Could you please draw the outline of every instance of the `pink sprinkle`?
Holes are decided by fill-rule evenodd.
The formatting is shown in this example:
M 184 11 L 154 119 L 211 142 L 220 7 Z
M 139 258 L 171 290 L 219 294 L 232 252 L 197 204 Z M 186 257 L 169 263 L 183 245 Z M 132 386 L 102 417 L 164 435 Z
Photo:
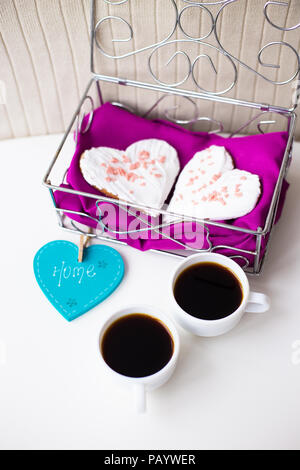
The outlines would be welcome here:
M 135 192 L 132 190 L 130 190 L 130 194 L 133 194 Z
M 202 201 L 206 202 L 207 201 L 207 197 L 205 196 L 203 196 L 202 199 Z
M 223 192 L 227 192 L 228 191 L 228 187 L 226 186 L 225 186 L 220 190 Z
M 193 170 L 189 170 L 189 173 L 193 173 L 195 171 Z
M 159 162 L 163 164 L 163 162 L 164 164 L 166 160 L 166 156 L 161 156 L 159 160 Z
M 188 184 L 187 182 L 186 186 L 190 186 L 194 184 L 194 178 L 190 178 Z
M 118 169 L 113 167 L 109 165 L 107 168 L 107 174 L 117 175 L 118 173 Z
M 114 181 L 111 177 L 107 177 L 105 178 L 107 182 L 111 182 Z
M 119 160 L 115 157 L 114 156 L 111 160 L 111 163 L 116 164 L 114 163 L 119 163 Z
M 222 173 L 220 173 L 213 175 L 213 179 L 212 177 L 213 181 L 216 181 L 220 178 L 221 174 Z
M 131 159 L 125 154 L 123 155 L 122 156 L 123 162 L 126 163 L 130 163 L 131 161 Z
M 217 201 L 219 199 L 220 195 L 220 193 L 216 191 L 213 191 L 213 192 L 208 195 L 210 196 L 208 196 L 210 201 Z
M 127 173 L 126 172 L 123 168 L 119 167 L 117 169 L 120 176 L 126 176 Z
M 143 187 L 144 186 L 146 186 L 146 182 L 143 182 L 139 185 Z
M 179 194 L 179 197 L 182 201 L 183 199 L 183 195 L 181 194 Z
M 205 170 L 201 170 L 201 174 L 205 175 L 204 174 L 207 172 Z
M 134 182 L 138 177 L 136 174 L 131 172 L 132 173 L 127 174 L 127 180 L 130 181 Z
M 139 153 L 139 157 L 141 160 L 145 160 L 149 158 L 150 157 L 150 153 L 148 151 L 144 150 L 143 150 Z
M 235 196 L 238 197 L 242 197 L 243 195 L 243 193 L 239 192 L 235 193 Z
M 108 165 L 105 163 L 101 163 L 101 166 L 106 167 Z
M 247 180 L 247 177 L 246 176 L 243 176 L 239 179 L 243 181 Z
M 161 178 L 163 176 L 160 174 L 155 174 L 154 176 L 157 178 Z
M 137 162 L 130 165 L 130 170 L 134 170 L 139 168 L 140 166 L 140 162 Z

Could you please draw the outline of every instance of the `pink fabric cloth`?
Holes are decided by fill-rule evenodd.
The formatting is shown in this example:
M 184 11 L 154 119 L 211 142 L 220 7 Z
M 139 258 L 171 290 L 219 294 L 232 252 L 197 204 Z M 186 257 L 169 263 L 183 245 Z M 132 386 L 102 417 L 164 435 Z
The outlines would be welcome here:
M 288 137 L 287 132 L 282 132 L 242 137 L 226 138 L 217 135 L 200 132 L 191 132 L 175 124 L 166 121 L 158 120 L 152 121 L 141 118 L 109 103 L 95 110 L 94 116 L 90 130 L 85 134 L 80 134 L 76 150 L 67 175 L 67 187 L 89 193 L 100 194 L 97 190 L 89 185 L 84 179 L 79 168 L 79 158 L 84 151 L 92 147 L 106 146 L 124 150 L 131 144 L 141 139 L 156 138 L 164 140 L 177 149 L 182 169 L 195 153 L 212 145 L 224 146 L 234 159 L 235 167 L 259 175 L 262 188 L 262 193 L 257 205 L 251 213 L 227 223 L 228 227 L 233 226 L 256 230 L 264 227 L 266 219 L 281 166 Z M 224 228 L 209 226 L 210 234 L 210 239 L 214 246 L 219 245 L 226 245 L 255 252 L 256 237 Z M 94 199 L 79 196 L 56 191 L 55 196 L 57 204 L 60 208 L 85 212 L 98 220 L 98 217 Z M 176 249 L 180 248 L 177 244 L 167 239 L 149 239 L 149 233 L 142 232 L 135 235 L 135 239 L 122 237 L 128 244 L 141 250 L 156 249 Z M 88 218 L 67 214 L 70 218 L 95 228 L 96 223 Z M 278 220 L 282 209 L 288 184 L 284 180 L 277 216 Z M 121 219 L 120 226 L 115 228 L 126 229 L 126 225 L 135 219 L 131 216 L 124 223 L 120 212 Z M 231 255 L 239 255 L 236 250 L 217 250 L 219 252 Z M 262 240 L 262 254 L 263 256 L 267 237 Z M 253 256 L 243 255 L 249 258 L 250 266 L 253 262 Z M 183 235 L 181 241 L 187 241 Z M 112 220 L 110 227 L 115 226 Z M 208 247 L 206 242 L 204 248 Z

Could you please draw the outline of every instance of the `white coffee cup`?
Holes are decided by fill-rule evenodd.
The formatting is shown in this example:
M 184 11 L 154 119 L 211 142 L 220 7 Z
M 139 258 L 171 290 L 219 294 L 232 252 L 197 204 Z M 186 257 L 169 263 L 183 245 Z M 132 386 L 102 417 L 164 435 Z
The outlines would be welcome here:
M 234 261 L 228 257 L 214 253 L 203 253 L 190 256 L 184 259 L 176 268 L 171 277 L 169 286 L 171 299 L 171 313 L 179 324 L 186 330 L 196 335 L 208 337 L 221 335 L 229 331 L 237 325 L 243 316 L 245 312 L 253 312 L 262 313 L 267 311 L 270 307 L 270 302 L 268 297 L 262 293 L 250 292 L 249 283 L 246 275 L 242 268 Z M 174 295 L 174 287 L 177 279 L 181 272 L 193 265 L 203 262 L 211 262 L 216 263 L 228 269 L 234 274 L 241 284 L 243 296 L 240 306 L 231 314 L 223 318 L 215 320 L 208 320 L 200 319 L 189 314 L 182 309 L 176 301 Z M 201 308 L 201 298 L 199 298 L 199 305 Z
M 158 308 L 145 305 L 132 305 L 113 314 L 103 325 L 100 332 L 98 342 L 98 348 L 102 365 L 105 371 L 112 375 L 120 384 L 129 386 L 134 390 L 137 412 L 142 413 L 146 411 L 146 392 L 159 387 L 169 380 L 175 369 L 179 355 L 180 343 L 179 336 L 175 325 L 171 319 L 161 312 Z M 117 372 L 106 363 L 103 357 L 101 345 L 102 345 L 103 336 L 111 324 L 122 317 L 136 313 L 145 314 L 161 322 L 166 329 L 167 329 L 173 340 L 173 353 L 168 363 L 161 369 L 157 372 L 148 376 L 135 378 L 123 375 Z

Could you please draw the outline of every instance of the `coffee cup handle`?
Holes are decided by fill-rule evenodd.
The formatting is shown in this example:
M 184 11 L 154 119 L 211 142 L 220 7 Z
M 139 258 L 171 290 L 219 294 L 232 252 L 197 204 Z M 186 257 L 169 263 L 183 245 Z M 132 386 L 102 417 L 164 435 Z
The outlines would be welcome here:
M 270 306 L 270 300 L 268 296 L 262 293 L 254 292 L 250 292 L 249 298 L 245 309 L 246 312 L 255 313 L 263 313 L 269 310 Z
M 146 411 L 146 392 L 145 385 L 141 383 L 142 384 L 135 384 L 134 387 L 135 398 L 136 408 L 138 413 L 145 413 Z

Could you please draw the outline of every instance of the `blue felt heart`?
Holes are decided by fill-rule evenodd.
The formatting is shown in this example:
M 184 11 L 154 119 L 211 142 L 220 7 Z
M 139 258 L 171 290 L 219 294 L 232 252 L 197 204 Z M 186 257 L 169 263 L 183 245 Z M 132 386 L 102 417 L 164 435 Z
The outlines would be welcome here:
M 113 293 L 123 279 L 124 273 L 124 263 L 122 257 L 117 251 L 110 247 L 101 245 L 94 245 L 89 247 L 84 250 L 84 257 L 81 263 L 78 262 L 78 247 L 74 244 L 67 241 L 57 240 L 44 245 L 36 254 L 34 260 L 34 270 L 35 276 L 40 287 L 50 302 L 66 320 L 71 321 L 83 314 L 101 302 Z

